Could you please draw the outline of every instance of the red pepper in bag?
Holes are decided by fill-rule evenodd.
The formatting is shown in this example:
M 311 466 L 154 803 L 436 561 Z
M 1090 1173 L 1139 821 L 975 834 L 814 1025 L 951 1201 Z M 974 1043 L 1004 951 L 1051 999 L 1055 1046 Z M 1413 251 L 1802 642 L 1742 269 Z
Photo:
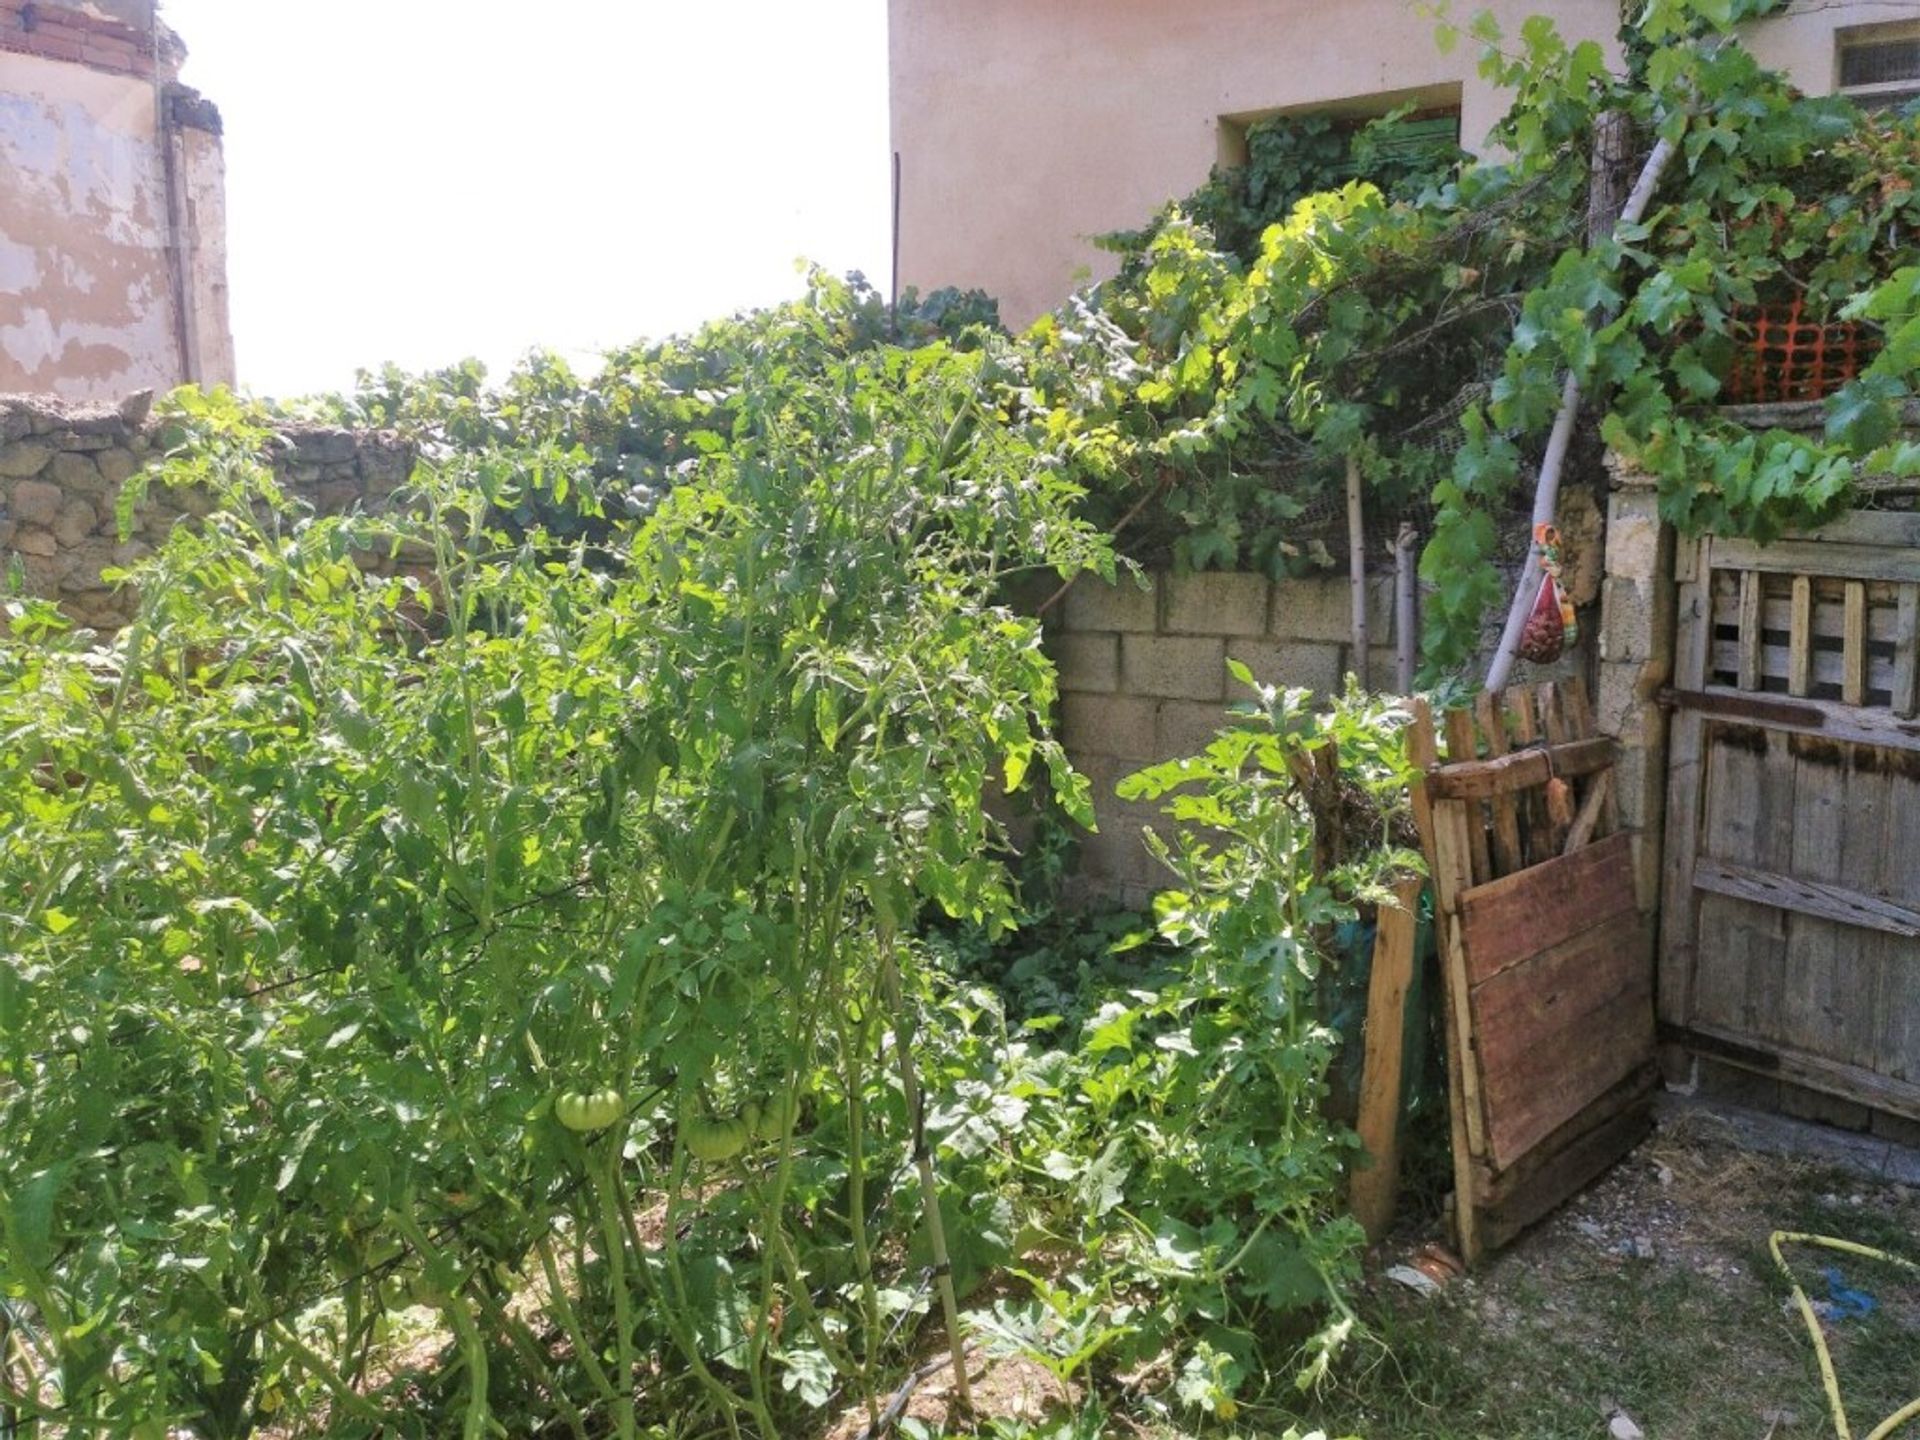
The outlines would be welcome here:
M 1545 575 L 1519 641 L 1518 652 L 1521 659 L 1545 665 L 1559 659 L 1567 647 L 1577 641 L 1578 629 L 1574 607 L 1560 584 L 1559 532 L 1550 523 L 1536 527 L 1535 538 L 1541 552 L 1540 563 Z

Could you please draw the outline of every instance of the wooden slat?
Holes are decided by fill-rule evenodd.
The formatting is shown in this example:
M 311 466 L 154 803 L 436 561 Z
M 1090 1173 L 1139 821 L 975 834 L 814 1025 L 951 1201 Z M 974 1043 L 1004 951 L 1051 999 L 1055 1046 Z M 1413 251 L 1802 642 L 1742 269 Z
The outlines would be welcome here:
M 1804 573 L 1854 579 L 1920 583 L 1920 551 L 1895 546 L 1841 545 L 1808 541 L 1777 541 L 1768 545 L 1716 537 L 1711 541 L 1710 564 L 1717 569 L 1793 574 Z
M 1725 718 L 1808 735 L 1910 751 L 1920 751 L 1920 721 L 1813 698 L 1791 700 L 1749 695 L 1730 687 L 1714 685 L 1698 689 L 1671 689 L 1662 692 L 1662 699 L 1681 710 L 1712 718 Z
M 1891 1079 L 1920 1084 L 1920 945 L 1910 941 L 1887 941 L 1883 958 L 1883 983 L 1878 996 L 1874 1071 Z M 1878 891 L 1920 905 L 1920 766 L 1898 765 L 1887 769 L 1888 792 L 1881 843 L 1883 859 Z
M 1590 1128 L 1582 1128 L 1569 1142 L 1556 1146 L 1553 1140 L 1542 1141 L 1537 1150 L 1552 1152 L 1548 1160 L 1511 1186 L 1502 1198 L 1486 1200 L 1480 1222 L 1484 1242 L 1491 1248 L 1500 1248 L 1583 1189 L 1644 1140 L 1653 1123 L 1649 1099 L 1658 1077 L 1657 1066 L 1649 1064 L 1614 1086 L 1623 1103 L 1610 1109 Z M 1584 1112 L 1575 1122 L 1578 1127 L 1589 1118 Z
M 1570 855 L 1586 847 L 1594 836 L 1612 794 L 1612 770 L 1601 772 L 1595 777 L 1570 829 L 1563 847 L 1563 854 Z
M 1880 1074 L 1861 1066 L 1839 1063 L 1785 1047 L 1759 1047 L 1750 1038 L 1703 1022 L 1677 1034 L 1682 1043 L 1704 1041 L 1709 1043 L 1693 1045 L 1703 1053 L 1745 1069 L 1910 1118 L 1920 1119 L 1920 1083 Z
M 1458 873 L 1452 852 L 1442 852 L 1436 808 L 1429 793 L 1429 778 L 1438 766 L 1438 746 L 1429 702 L 1421 696 L 1411 702 L 1412 718 L 1408 733 L 1408 755 L 1413 768 L 1412 809 L 1435 890 L 1435 923 L 1438 933 L 1443 974 L 1442 1001 L 1446 1038 L 1450 1142 L 1455 1182 L 1454 1224 L 1457 1246 L 1462 1257 L 1472 1264 L 1481 1253 L 1472 1175 L 1474 1152 L 1467 1124 L 1469 1101 L 1466 1075 L 1470 1051 L 1462 1043 L 1454 1011 L 1454 988 L 1447 978 L 1454 968 L 1454 948 L 1458 943 Z M 1477 1105 L 1477 1083 L 1472 1093 Z
M 1741 576 L 1740 602 L 1738 624 L 1738 685 L 1743 690 L 1757 690 L 1761 683 L 1764 640 L 1762 624 L 1762 590 L 1760 572 L 1747 569 Z
M 1350 1185 L 1350 1207 L 1371 1240 L 1379 1239 L 1391 1224 L 1396 1206 L 1399 1174 L 1399 1126 L 1403 1094 L 1403 1066 L 1406 1000 L 1414 972 L 1416 917 L 1423 882 L 1416 879 L 1399 882 L 1394 888 L 1397 906 L 1383 906 L 1378 912 L 1365 1025 L 1362 1079 L 1355 1128 L 1367 1161 L 1353 1172 Z
M 1659 1015 L 1672 1023 L 1685 1023 L 1692 1011 L 1691 991 L 1697 942 L 1697 903 L 1691 880 L 1699 838 L 1703 719 L 1698 712 L 1684 709 L 1673 717 L 1669 733 L 1667 812 L 1664 834 L 1665 866 L 1662 876 L 1659 985 Z M 1696 578 L 1678 588 L 1674 685 L 1698 693 L 1705 685 L 1712 630 L 1710 609 L 1712 581 L 1710 542 L 1704 539 L 1688 549 L 1699 556 L 1692 570 Z
M 1583 1011 L 1558 1028 L 1542 1028 L 1535 1043 L 1522 1050 L 1510 1064 L 1488 1068 L 1485 1091 L 1489 1117 L 1488 1154 L 1496 1167 L 1504 1168 L 1578 1113 L 1588 1103 L 1653 1056 L 1654 1037 L 1651 968 L 1641 948 L 1629 988 L 1611 996 L 1594 1009 Z
M 1613 763 L 1616 742 L 1611 737 L 1599 736 L 1551 747 L 1551 757 L 1546 746 L 1516 751 L 1500 758 L 1445 766 L 1430 777 L 1431 792 L 1435 798 L 1477 800 L 1542 785 L 1555 774 L 1566 780 L 1587 776 Z
M 1449 757 L 1449 772 L 1457 762 L 1477 762 L 1478 746 L 1472 714 L 1466 708 L 1447 711 L 1445 718 Z M 1489 851 L 1487 829 L 1483 808 L 1477 801 L 1467 805 L 1469 822 L 1467 830 L 1474 883 L 1480 884 L 1494 877 Z
M 1440 865 L 1436 875 L 1437 893 L 1451 894 L 1452 907 L 1443 930 L 1446 946 L 1443 969 L 1449 1004 L 1450 1025 L 1462 1060 L 1461 1074 L 1463 1109 L 1470 1156 L 1485 1154 L 1485 1125 L 1476 1042 L 1472 1026 L 1469 993 L 1468 953 L 1459 911 L 1460 900 L 1468 888 L 1470 858 L 1467 809 L 1459 802 L 1445 801 L 1435 804 L 1434 813 Z
M 1866 597 L 1864 584 L 1855 580 L 1847 584 L 1845 591 L 1844 614 L 1842 700 L 1846 705 L 1857 706 L 1864 704 L 1866 696 L 1867 668 Z
M 1531 686 L 1512 687 L 1501 696 L 1501 702 L 1508 715 L 1516 750 L 1529 748 L 1541 737 L 1534 706 L 1535 694 Z M 1529 792 L 1521 797 L 1516 807 L 1520 826 L 1523 856 L 1531 863 L 1546 858 L 1536 839 L 1545 823 L 1543 796 Z M 1544 784 L 1544 775 L 1527 783 L 1533 785 Z
M 1903 937 L 1920 937 L 1920 911 L 1834 884 L 1807 880 L 1706 858 L 1697 862 L 1694 879 L 1697 888 L 1785 910 Z
M 1778 1037 L 1803 1053 L 1833 1055 L 1842 1031 L 1842 1017 L 1851 1002 L 1850 987 L 1857 980 L 1850 950 L 1842 945 L 1842 930 L 1831 922 L 1789 913 L 1787 931 L 1788 963 Z M 1842 850 L 1846 819 L 1847 747 L 1799 736 L 1791 737 L 1793 838 L 1790 863 L 1778 869 L 1815 882 L 1842 883 Z M 1769 775 L 1766 784 L 1782 786 L 1784 775 Z M 1729 796 L 1729 804 L 1740 804 L 1739 796 Z
M 1709 728 L 1704 772 L 1706 792 L 1700 851 L 1705 857 L 1777 873 L 1791 871 L 1794 827 L 1790 738 L 1765 728 L 1716 722 Z M 1788 966 L 1786 914 L 1690 888 L 1689 902 L 1697 906 L 1699 942 L 1692 985 L 1694 1016 L 1743 1026 L 1755 1032 L 1778 1033 Z
M 1518 871 L 1524 865 L 1516 807 L 1511 794 L 1501 793 L 1491 799 L 1493 854 L 1498 874 L 1504 876 Z M 1475 715 L 1487 742 L 1489 758 L 1497 759 L 1509 753 L 1505 717 L 1492 692 L 1482 692 L 1476 701 Z
M 1565 691 L 1569 708 L 1569 716 L 1576 738 L 1590 737 L 1597 732 L 1585 682 L 1581 677 L 1576 676 L 1567 682 Z M 1620 829 L 1619 788 L 1610 774 L 1595 780 L 1594 786 L 1602 792 L 1601 824 L 1592 834 L 1592 838 L 1614 834 Z M 1645 908 L 1650 912 L 1658 899 L 1649 894 Z
M 1898 616 L 1895 666 L 1890 708 L 1897 717 L 1912 718 L 1920 713 L 1920 585 L 1911 584 L 1900 587 L 1897 604 Z
M 1831 686 L 1832 698 L 1839 698 L 1845 679 L 1845 658 L 1838 636 L 1830 648 L 1819 643 L 1818 633 L 1811 657 L 1810 693 L 1817 694 Z M 1895 658 L 1890 641 L 1883 650 L 1875 647 L 1869 632 L 1864 677 L 1867 704 L 1875 702 L 1875 692 L 1890 695 L 1894 680 Z M 1786 694 L 1792 656 L 1786 643 L 1762 646 L 1760 692 L 1775 693 Z M 1713 652 L 1713 669 L 1730 683 L 1737 682 L 1740 662 L 1737 640 L 1715 640 Z
M 1620 833 L 1566 856 L 1466 892 L 1458 903 L 1469 958 L 1471 984 L 1482 984 L 1516 963 L 1570 941 L 1583 931 L 1623 915 L 1637 914 L 1631 859 L 1631 837 Z
M 1788 692 L 1795 696 L 1807 696 L 1810 687 L 1813 646 L 1813 624 L 1812 583 L 1807 575 L 1794 576 L 1792 590 L 1788 677 Z

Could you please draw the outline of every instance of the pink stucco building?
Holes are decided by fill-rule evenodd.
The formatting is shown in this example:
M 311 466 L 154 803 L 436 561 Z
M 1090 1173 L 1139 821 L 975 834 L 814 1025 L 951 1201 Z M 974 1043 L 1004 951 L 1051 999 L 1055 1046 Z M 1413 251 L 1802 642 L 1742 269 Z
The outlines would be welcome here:
M 1477 45 L 1464 41 L 1447 55 L 1435 43 L 1433 22 L 1406 0 L 890 0 L 893 140 L 901 165 L 900 284 L 928 289 L 946 285 L 982 288 L 1001 300 L 1004 318 L 1019 326 L 1058 304 L 1083 280 L 1104 274 L 1113 261 L 1090 243 L 1096 235 L 1138 226 L 1160 205 L 1197 187 L 1216 161 L 1234 159 L 1248 121 L 1277 112 L 1327 110 L 1354 116 L 1378 115 L 1405 103 L 1459 113 L 1461 144 L 1476 150 L 1509 101 L 1477 73 Z M 1812 94 L 1846 87 L 1882 100 L 1920 88 L 1920 0 L 1794 0 L 1781 15 L 1752 26 L 1746 43 Z M 1592 38 L 1611 44 L 1621 22 L 1621 0 L 1459 0 L 1451 8 L 1460 19 L 1488 8 L 1511 34 L 1531 14 L 1548 14 L 1570 40 Z

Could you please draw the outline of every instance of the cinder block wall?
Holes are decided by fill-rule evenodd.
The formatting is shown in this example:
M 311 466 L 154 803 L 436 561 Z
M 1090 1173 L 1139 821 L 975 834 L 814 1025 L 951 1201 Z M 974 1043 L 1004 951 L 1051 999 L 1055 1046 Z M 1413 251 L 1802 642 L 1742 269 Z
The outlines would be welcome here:
M 1171 880 L 1140 838 L 1143 827 L 1160 822 L 1157 806 L 1120 801 L 1114 789 L 1122 778 L 1146 765 L 1199 752 L 1226 722 L 1226 706 L 1249 695 L 1227 672 L 1228 659 L 1242 660 L 1259 681 L 1330 693 L 1340 688 L 1351 665 L 1351 597 L 1346 576 L 1276 581 L 1250 574 L 1155 575 L 1149 589 L 1127 579 L 1111 586 L 1084 575 L 1049 615 L 1049 648 L 1061 675 L 1060 735 L 1073 762 L 1093 783 L 1099 832 L 1085 837 L 1071 900 L 1103 898 L 1142 907 Z M 1376 689 L 1393 689 L 1395 668 L 1391 580 L 1379 579 L 1369 586 L 1370 680 Z

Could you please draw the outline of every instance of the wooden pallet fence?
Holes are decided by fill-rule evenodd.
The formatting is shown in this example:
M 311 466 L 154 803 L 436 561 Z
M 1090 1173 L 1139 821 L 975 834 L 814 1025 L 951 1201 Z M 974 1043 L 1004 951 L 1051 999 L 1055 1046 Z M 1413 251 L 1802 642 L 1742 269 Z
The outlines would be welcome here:
M 1409 744 L 1416 767 L 1415 813 L 1435 890 L 1446 1018 L 1457 1240 L 1469 1264 L 1506 1242 L 1595 1177 L 1643 1136 L 1655 1076 L 1652 955 L 1649 928 L 1637 908 L 1630 837 L 1619 831 L 1614 741 L 1596 733 L 1585 687 L 1574 681 L 1482 694 L 1475 706 L 1436 717 L 1418 700 Z

